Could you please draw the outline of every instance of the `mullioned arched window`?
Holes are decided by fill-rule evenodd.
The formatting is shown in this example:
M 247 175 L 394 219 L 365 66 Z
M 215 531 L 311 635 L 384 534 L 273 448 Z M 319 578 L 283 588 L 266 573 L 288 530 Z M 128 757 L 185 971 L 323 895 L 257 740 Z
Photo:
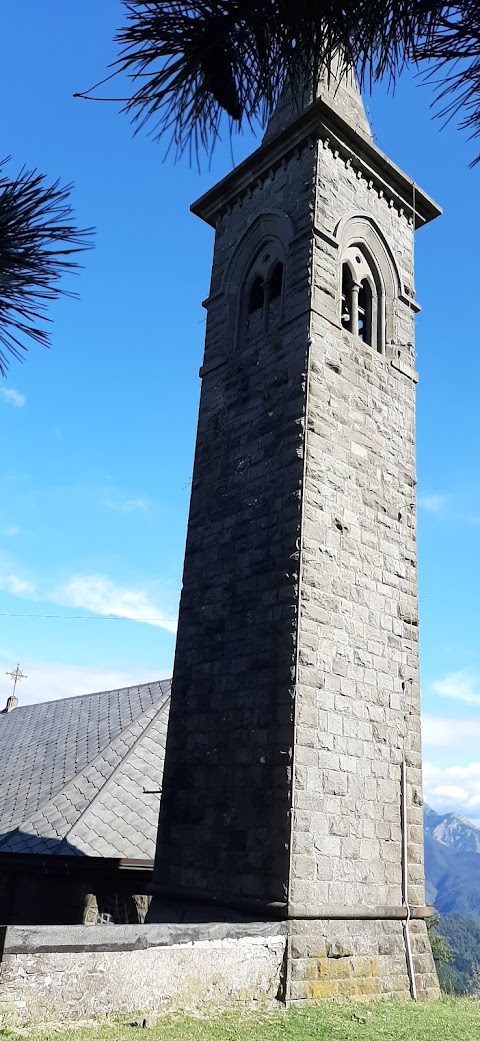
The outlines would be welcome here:
M 273 331 L 282 319 L 284 307 L 286 272 L 286 260 L 295 229 L 288 215 L 281 210 L 259 212 L 244 233 L 225 268 L 222 283 L 222 291 L 225 295 L 227 319 L 224 329 L 224 341 L 226 353 L 232 353 L 239 347 L 247 344 L 263 333 Z
M 273 242 L 267 242 L 257 255 L 245 279 L 241 305 L 241 316 L 242 338 L 251 339 L 261 334 L 270 332 L 277 325 L 280 318 L 284 273 L 283 254 L 279 243 Z
M 382 294 L 379 275 L 373 263 L 368 259 L 360 246 L 352 245 L 345 250 L 342 268 L 341 323 L 343 327 L 380 353 L 383 352 L 381 321 Z
M 402 275 L 394 252 L 385 234 L 369 214 L 359 213 L 346 213 L 335 227 L 339 261 L 337 291 L 337 319 L 343 328 L 381 354 L 397 340 L 398 300 L 404 300 Z

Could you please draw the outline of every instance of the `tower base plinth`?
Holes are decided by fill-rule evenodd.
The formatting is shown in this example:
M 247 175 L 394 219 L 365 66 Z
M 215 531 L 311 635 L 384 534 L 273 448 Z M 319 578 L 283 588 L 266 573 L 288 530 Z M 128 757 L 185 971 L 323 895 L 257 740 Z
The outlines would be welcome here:
M 286 1004 L 311 1004 L 330 998 L 362 1001 L 389 997 L 402 999 L 431 1000 L 439 998 L 440 992 L 425 921 L 432 913 L 428 907 L 414 907 L 407 922 L 405 907 L 348 908 L 330 907 L 323 918 L 294 916 L 274 912 L 273 905 L 266 905 L 255 914 L 252 907 L 188 898 L 157 893 L 153 897 L 148 916 L 149 923 L 190 923 L 194 929 L 208 923 L 208 928 L 221 928 L 229 923 L 234 929 L 261 930 L 268 921 L 268 929 L 275 929 L 275 920 L 285 943 L 277 999 Z
M 327 998 L 364 1000 L 389 997 L 410 999 L 413 995 L 419 1000 L 431 1000 L 439 997 L 439 987 L 424 920 L 412 920 L 408 923 L 398 919 L 374 919 L 352 920 L 328 919 L 298 919 L 289 921 L 284 1000 L 288 1004 L 309 1004 Z M 405 935 L 408 927 L 409 945 Z

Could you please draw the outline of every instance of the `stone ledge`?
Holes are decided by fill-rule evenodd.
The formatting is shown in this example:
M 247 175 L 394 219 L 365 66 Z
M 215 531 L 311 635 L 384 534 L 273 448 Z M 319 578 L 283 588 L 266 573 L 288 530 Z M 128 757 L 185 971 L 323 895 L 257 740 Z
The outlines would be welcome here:
M 3 956 L 63 952 L 105 952 L 126 951 L 195 943 L 201 941 L 214 941 L 286 935 L 287 927 L 286 922 L 211 922 L 167 923 L 140 925 L 102 925 L 87 927 L 82 925 L 62 926 L 9 926 L 0 931 L 0 952 L 3 947 Z
M 225 1009 L 233 1004 L 274 1003 L 281 992 L 286 936 L 281 934 L 281 926 L 261 923 L 243 924 L 212 923 L 195 926 L 152 926 L 44 927 L 11 929 L 4 953 L 0 973 L 0 1023 L 44 1022 L 50 1020 L 66 1022 L 141 1012 L 157 1013 L 204 1008 Z M 116 945 L 112 939 L 112 933 L 116 933 Z
M 289 909 L 289 922 L 306 923 L 308 928 L 308 921 L 375 921 L 379 922 L 386 921 L 404 921 L 409 917 L 414 920 L 423 920 L 432 916 L 435 910 L 426 906 L 410 906 L 410 916 L 405 906 L 384 905 L 376 906 L 354 905 L 350 906 L 340 905 L 329 905 L 319 906 L 314 913 L 307 916 L 301 912 L 300 908 L 292 904 Z

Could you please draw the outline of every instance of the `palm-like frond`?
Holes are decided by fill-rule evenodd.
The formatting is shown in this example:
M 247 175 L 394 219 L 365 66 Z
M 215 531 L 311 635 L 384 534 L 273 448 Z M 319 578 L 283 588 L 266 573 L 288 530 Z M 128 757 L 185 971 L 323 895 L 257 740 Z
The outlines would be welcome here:
M 134 92 L 125 107 L 139 128 L 150 122 L 156 138 L 169 131 L 179 152 L 190 142 L 197 151 L 200 146 L 208 151 L 218 137 L 222 110 L 237 124 L 259 117 L 266 118 L 274 103 L 283 79 L 280 71 L 281 55 L 270 32 L 261 4 L 248 3 L 248 19 L 244 18 L 235 1 L 223 0 L 206 5 L 201 2 L 186 3 L 176 0 L 165 2 L 127 2 L 127 26 L 116 36 L 122 47 L 117 69 L 128 73 L 133 79 Z M 270 65 L 273 55 L 275 59 L 273 75 Z
M 227 112 L 232 126 L 259 119 L 263 125 L 271 113 L 286 81 L 296 90 L 313 74 L 313 81 L 341 55 L 344 69 L 355 69 L 361 84 L 387 76 L 394 81 L 406 62 L 434 61 L 443 78 L 437 91 L 441 97 L 454 97 L 453 108 L 466 104 L 470 112 L 464 123 L 478 131 L 480 124 L 480 96 L 478 0 L 465 0 L 452 6 L 439 0 L 248 0 L 123 0 L 127 19 L 116 36 L 121 48 L 115 71 L 125 73 L 132 78 L 132 93 L 125 107 L 138 129 L 149 123 L 156 138 L 168 133 L 179 153 L 188 145 L 197 153 L 200 147 L 210 152 L 219 135 L 222 112 Z M 446 65 L 460 57 L 463 66 L 449 74 Z
M 461 115 L 460 126 L 471 131 L 471 138 L 480 137 L 480 7 L 477 0 L 464 0 L 463 5 L 448 8 L 434 37 L 427 41 L 422 41 L 418 49 L 418 58 L 431 62 L 431 67 L 426 78 L 433 81 L 436 90 L 438 115 L 448 120 L 457 115 Z M 480 156 L 476 157 L 472 166 L 480 162 Z
M 59 284 L 62 274 L 79 266 L 71 256 L 91 246 L 92 229 L 78 230 L 72 220 L 72 211 L 69 202 L 70 185 L 62 186 L 58 181 L 47 186 L 44 176 L 35 171 L 21 170 L 17 178 L 10 180 L 3 172 L 7 159 L 0 162 L 0 375 L 5 376 L 10 354 L 19 359 L 27 348 L 28 341 L 33 340 L 48 346 L 50 333 L 41 324 L 47 320 L 45 313 L 49 302 L 66 292 Z

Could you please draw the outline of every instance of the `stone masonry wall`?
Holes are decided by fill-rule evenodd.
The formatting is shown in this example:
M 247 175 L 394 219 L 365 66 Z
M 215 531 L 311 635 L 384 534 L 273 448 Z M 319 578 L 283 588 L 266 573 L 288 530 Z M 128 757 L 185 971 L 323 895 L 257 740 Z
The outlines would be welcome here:
M 230 1008 L 234 1006 L 273 1006 L 277 1003 L 308 1004 L 325 998 L 366 1000 L 385 997 L 407 998 L 411 995 L 402 922 L 394 921 L 347 922 L 300 920 L 287 923 L 259 922 L 236 925 L 205 923 L 200 925 L 65 927 L 15 927 L 7 929 L 0 969 L 0 1026 L 56 1021 L 64 1023 L 129 1014 L 140 1020 L 165 1012 Z M 439 993 L 424 922 L 411 922 L 409 926 L 418 999 L 427 999 Z
M 229 1007 L 233 1004 L 274 1003 L 279 993 L 286 941 L 286 928 L 280 924 L 258 923 L 248 927 L 209 925 L 198 927 L 128 927 L 114 926 L 13 929 L 7 930 L 5 949 L 0 968 L 0 1025 L 37 1022 L 53 1020 L 65 1023 L 81 1019 L 99 1019 L 120 1014 L 140 1014 L 140 1023 L 143 1015 L 182 1010 Z
M 204 362 L 203 379 L 163 787 L 155 878 L 157 884 L 209 893 L 220 899 L 256 898 L 285 904 L 288 886 L 295 657 L 305 381 L 311 260 L 311 230 L 315 173 L 314 148 L 307 148 L 287 161 L 232 208 L 217 228 Z M 222 281 L 233 250 L 255 217 L 278 209 L 288 213 L 295 229 L 285 273 L 283 322 L 271 332 L 232 347 L 238 298 Z
M 292 921 L 289 927 L 286 1000 L 290 1004 L 306 1004 L 327 998 L 366 1000 L 389 997 L 398 999 L 409 998 L 412 992 L 406 953 L 404 925 L 401 921 L 324 921 L 318 920 Z M 439 996 L 437 977 L 424 922 L 410 922 L 409 927 L 412 955 L 412 967 L 418 1000 L 429 1000 Z
M 307 444 L 303 513 L 298 674 L 295 739 L 293 853 L 290 892 L 290 911 L 322 914 L 322 909 L 401 906 L 402 898 L 401 762 L 407 762 L 409 898 L 414 905 L 424 904 L 415 517 L 415 437 L 413 363 L 413 310 L 396 298 L 392 338 L 383 357 L 339 326 L 339 284 L 341 261 L 332 233 L 343 216 L 366 212 L 378 223 L 394 255 L 404 280 L 412 285 L 412 226 L 342 158 L 320 144 L 317 180 L 317 228 L 331 235 L 330 241 L 317 232 L 314 259 L 314 307 L 312 311 Z M 391 365 L 401 352 L 404 372 Z

